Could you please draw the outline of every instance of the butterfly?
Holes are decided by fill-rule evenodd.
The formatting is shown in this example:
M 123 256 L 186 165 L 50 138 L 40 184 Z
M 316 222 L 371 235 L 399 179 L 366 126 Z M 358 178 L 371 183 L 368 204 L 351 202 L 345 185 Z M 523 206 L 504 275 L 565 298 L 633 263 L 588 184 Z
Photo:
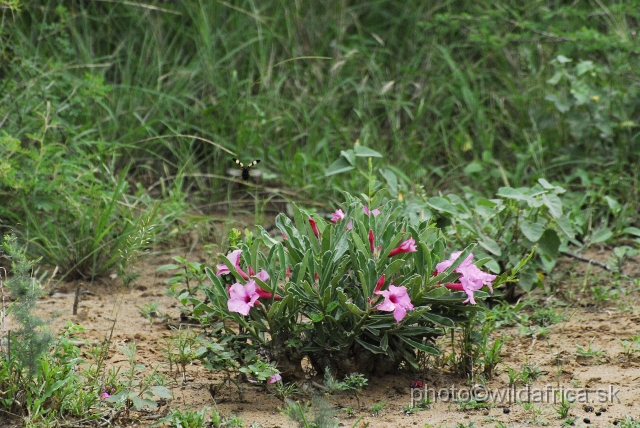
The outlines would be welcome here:
M 250 168 L 254 166 L 259 163 L 260 163 L 260 159 L 255 160 L 247 165 L 246 166 L 241 162 L 237 159 L 234 158 L 233 160 L 242 170 L 242 179 L 244 180 L 248 180 L 250 175 Z

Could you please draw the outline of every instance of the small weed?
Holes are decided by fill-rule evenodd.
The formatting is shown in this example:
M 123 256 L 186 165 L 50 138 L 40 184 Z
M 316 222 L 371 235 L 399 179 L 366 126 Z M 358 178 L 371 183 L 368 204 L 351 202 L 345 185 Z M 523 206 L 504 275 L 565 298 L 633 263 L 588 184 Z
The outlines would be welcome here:
M 537 365 L 530 363 L 526 363 L 522 366 L 520 378 L 524 384 L 530 384 L 536 380 L 543 374 Z
M 177 427 L 200 428 L 205 426 L 207 417 L 206 413 L 211 409 L 205 406 L 201 411 L 187 410 L 182 411 L 178 409 L 174 409 L 165 417 L 152 424 L 151 426 L 156 426 L 160 424 L 165 424 L 171 427 Z
M 570 409 L 574 406 L 573 400 L 568 400 L 566 396 L 560 392 L 556 391 L 556 395 L 560 400 L 560 404 L 554 408 L 557 414 L 558 414 L 560 419 L 564 419 L 568 417 Z
M 157 302 L 150 302 L 137 307 L 141 315 L 148 320 L 150 324 L 153 324 L 153 319 L 162 316 L 159 310 L 158 311 L 159 305 Z
M 576 345 L 577 351 L 576 349 L 576 354 L 579 358 L 586 359 L 590 359 L 595 364 L 600 364 L 604 362 L 605 352 L 604 350 L 600 350 L 592 348 L 593 338 L 589 343 L 587 349 L 584 349 L 581 345 Z
M 380 413 L 384 408 L 386 406 L 387 402 L 379 402 L 381 403 L 372 404 L 371 408 L 371 412 L 374 417 L 378 417 Z
M 286 407 L 280 410 L 281 413 L 296 422 L 298 427 L 303 428 L 334 428 L 337 424 L 335 420 L 336 412 L 332 406 L 320 396 L 314 396 L 310 403 L 303 404 L 299 402 L 290 400 L 286 400 Z
M 470 410 L 483 409 L 490 409 L 490 404 L 485 401 L 478 401 L 474 399 L 470 399 L 466 400 L 457 400 L 458 405 L 458 409 L 462 411 Z
M 547 327 L 554 324 L 561 322 L 566 319 L 565 314 L 557 312 L 556 308 L 550 307 L 541 307 L 536 309 L 530 318 L 531 320 L 541 327 Z
M 341 410 L 345 412 L 348 418 L 349 417 L 353 417 L 356 415 L 357 411 L 354 409 L 350 407 L 341 408 Z

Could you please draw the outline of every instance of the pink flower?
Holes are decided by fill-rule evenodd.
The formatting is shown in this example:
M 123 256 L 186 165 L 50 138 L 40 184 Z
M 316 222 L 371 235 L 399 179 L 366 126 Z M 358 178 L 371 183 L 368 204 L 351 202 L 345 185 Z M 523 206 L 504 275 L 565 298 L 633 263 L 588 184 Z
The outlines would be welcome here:
M 411 382 L 411 388 L 422 388 L 424 385 L 425 384 L 421 381 L 419 380 L 415 380 Z
M 352 229 L 353 227 L 353 220 L 351 219 L 348 223 L 345 230 L 348 231 Z
M 377 216 L 381 213 L 379 209 L 375 209 L 371 211 L 369 211 L 368 207 L 364 206 L 363 205 L 363 210 L 366 215 L 369 216 L 372 214 L 373 214 L 375 218 Z
M 282 376 L 281 375 L 276 373 L 269 377 L 270 378 L 266 381 L 270 384 L 273 384 L 277 382 L 282 380 Z
M 287 265 L 285 272 L 286 277 L 289 277 L 291 274 L 291 268 L 288 266 Z
M 232 285 L 229 290 L 230 298 L 227 303 L 229 311 L 239 313 L 245 316 L 248 315 L 250 310 L 258 299 L 260 297 L 257 291 L 257 285 L 254 280 L 250 280 L 243 286 L 238 283 Z
M 265 298 L 269 299 L 273 297 L 276 300 L 280 300 L 282 297 L 276 294 L 276 295 L 272 294 L 265 290 L 263 288 L 256 284 L 256 292 L 260 298 Z M 269 274 L 264 269 L 254 276 L 264 282 L 268 281 L 270 278 Z
M 309 222 L 311 226 L 313 232 L 316 237 L 320 236 L 319 235 L 319 230 L 318 230 L 316 222 L 311 218 L 309 218 Z
M 401 253 L 415 252 L 417 251 L 417 247 L 413 238 L 409 238 L 408 240 L 404 241 L 396 248 L 390 251 L 388 257 L 391 257 Z
M 385 275 L 383 274 L 379 279 L 374 290 L 374 293 L 376 293 L 380 291 L 384 285 L 385 281 Z
M 496 279 L 496 275 L 489 274 L 482 271 L 472 263 L 473 255 L 471 252 L 467 257 L 454 271 L 461 274 L 459 279 L 460 283 L 453 283 L 445 284 L 445 287 L 454 290 L 463 291 L 467 294 L 467 298 L 463 303 L 477 304 L 474 298 L 474 291 L 480 290 L 484 285 L 488 286 L 491 293 L 493 293 L 492 282 Z M 441 273 L 451 266 L 463 252 L 457 252 L 452 254 L 450 259 L 437 264 L 436 269 L 437 274 Z
M 105 387 L 103 384 L 102 389 L 102 394 L 100 395 L 100 399 L 106 399 L 110 397 L 110 395 L 107 391 L 106 385 Z
M 374 239 L 374 235 L 372 230 L 370 229 L 368 233 L 368 239 L 370 244 L 370 248 L 372 253 L 373 254 L 375 250 Z
M 227 255 L 227 259 L 234 265 L 237 271 L 241 276 L 243 278 L 248 279 L 250 276 L 243 272 L 239 266 L 240 260 L 240 256 L 243 252 L 240 248 Z M 216 276 L 218 276 L 226 274 L 230 274 L 231 272 L 229 268 L 226 264 L 219 264 L 216 266 L 217 270 Z
M 438 275 L 443 272 L 453 264 L 462 253 L 462 251 L 458 252 L 451 253 L 451 258 L 442 262 L 438 263 L 436 266 L 436 271 Z M 458 267 L 454 272 L 459 272 L 459 269 L 463 267 L 471 264 L 474 256 L 471 252 L 467 257 Z
M 336 223 L 341 220 L 344 219 L 345 215 L 345 214 L 341 209 L 337 209 L 333 214 L 331 221 L 334 223 Z
M 394 317 L 397 322 L 400 322 L 406 315 L 407 310 L 413 310 L 414 308 L 408 295 L 406 287 L 402 286 L 398 287 L 390 285 L 388 290 L 374 292 L 375 294 L 384 296 L 385 300 L 383 303 L 377 306 L 378 310 L 394 312 Z

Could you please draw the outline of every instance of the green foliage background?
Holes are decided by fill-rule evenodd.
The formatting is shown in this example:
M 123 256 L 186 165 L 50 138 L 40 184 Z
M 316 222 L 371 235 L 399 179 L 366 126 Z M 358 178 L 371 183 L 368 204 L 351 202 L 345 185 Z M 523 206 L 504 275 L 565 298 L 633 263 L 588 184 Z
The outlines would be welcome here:
M 367 180 L 358 175 L 323 177 L 327 167 L 356 141 L 385 155 L 385 162 L 401 179 L 400 191 L 410 192 L 420 185 L 431 195 L 463 185 L 491 196 L 500 186 L 530 186 L 540 177 L 561 182 L 571 190 L 596 192 L 587 200 L 576 200 L 577 207 L 607 203 L 601 190 L 637 208 L 640 152 L 640 67 L 637 32 L 640 10 L 632 2 L 566 1 L 371 1 L 365 2 L 215 1 L 129 2 L 29 0 L 14 8 L 4 1 L 0 36 L 0 215 L 4 226 L 12 226 L 58 211 L 66 224 L 81 221 L 71 207 L 79 201 L 109 198 L 121 171 L 128 172 L 131 194 L 184 201 L 186 193 L 221 201 L 229 196 L 226 171 L 234 154 L 244 160 L 263 159 L 260 167 L 274 182 L 296 193 L 295 199 L 340 200 L 339 190 L 361 191 Z

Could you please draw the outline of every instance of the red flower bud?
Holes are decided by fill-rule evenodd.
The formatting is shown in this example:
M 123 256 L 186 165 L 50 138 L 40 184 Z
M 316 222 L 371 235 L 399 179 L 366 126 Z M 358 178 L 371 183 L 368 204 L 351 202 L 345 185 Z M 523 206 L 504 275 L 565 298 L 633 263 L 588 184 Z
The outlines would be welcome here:
M 319 233 L 316 222 L 311 218 L 309 218 L 309 222 L 311 226 L 313 232 L 316 237 L 320 236 L 319 235 Z
M 368 233 L 368 237 L 372 254 L 375 252 L 374 237 L 373 231 L 370 229 Z
M 374 292 L 379 292 L 382 288 L 384 286 L 385 280 L 385 275 L 383 274 L 379 279 L 377 282 Z

